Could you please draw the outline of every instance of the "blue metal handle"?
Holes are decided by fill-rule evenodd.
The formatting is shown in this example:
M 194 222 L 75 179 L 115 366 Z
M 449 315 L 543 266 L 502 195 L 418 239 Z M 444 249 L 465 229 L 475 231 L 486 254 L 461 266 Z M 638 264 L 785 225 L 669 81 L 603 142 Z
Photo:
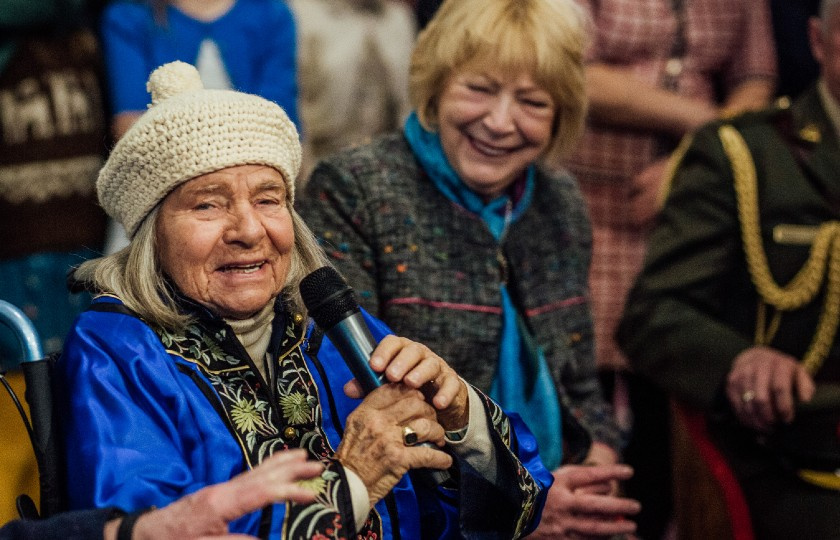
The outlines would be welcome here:
M 15 333 L 21 344 L 24 352 L 24 358 L 21 362 L 29 362 L 41 359 L 44 356 L 38 334 L 34 326 L 28 317 L 18 308 L 12 304 L 4 300 L 0 300 L 0 322 L 8 327 Z

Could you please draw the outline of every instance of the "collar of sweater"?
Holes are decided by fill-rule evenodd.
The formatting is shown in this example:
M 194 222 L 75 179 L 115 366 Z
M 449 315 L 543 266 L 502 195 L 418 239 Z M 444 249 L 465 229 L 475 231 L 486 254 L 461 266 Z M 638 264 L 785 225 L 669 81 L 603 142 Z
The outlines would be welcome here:
M 226 323 L 231 327 L 237 338 L 246 350 L 256 366 L 263 372 L 265 362 L 263 360 L 267 351 L 272 331 L 272 322 L 274 318 L 274 302 L 269 302 L 264 308 L 248 319 L 225 319 Z

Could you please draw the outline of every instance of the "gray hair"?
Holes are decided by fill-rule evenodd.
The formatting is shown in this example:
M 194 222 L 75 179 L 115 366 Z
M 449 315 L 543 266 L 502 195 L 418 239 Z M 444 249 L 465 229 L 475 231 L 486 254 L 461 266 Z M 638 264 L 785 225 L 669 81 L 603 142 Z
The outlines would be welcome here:
M 116 253 L 85 262 L 73 274 L 74 278 L 91 286 L 98 293 L 113 294 L 120 298 L 128 308 L 134 311 L 146 322 L 156 328 L 181 331 L 194 322 L 192 317 L 179 309 L 171 283 L 165 278 L 157 251 L 157 218 L 160 207 L 159 203 L 144 219 L 128 246 Z M 290 207 L 295 240 L 289 272 L 280 295 L 285 300 L 289 311 L 306 316 L 306 309 L 300 297 L 299 288 L 300 281 L 311 272 L 329 263 L 314 235 L 294 209 Z

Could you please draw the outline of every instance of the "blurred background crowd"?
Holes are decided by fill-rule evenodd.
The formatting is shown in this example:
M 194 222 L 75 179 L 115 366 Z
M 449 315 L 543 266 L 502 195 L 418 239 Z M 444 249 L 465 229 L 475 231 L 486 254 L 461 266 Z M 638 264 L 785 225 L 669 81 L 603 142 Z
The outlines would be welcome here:
M 439 7 L 438 0 L 0 0 L 0 298 L 19 306 L 35 324 L 46 352 L 61 350 L 63 337 L 91 297 L 67 291 L 66 278 L 69 268 L 125 245 L 124 231 L 99 208 L 93 183 L 109 150 L 147 107 L 145 82 L 153 68 L 176 59 L 196 65 L 206 88 L 231 88 L 263 96 L 281 105 L 300 130 L 304 164 L 297 185 L 302 197 L 316 196 L 304 186 L 317 163 L 341 150 L 365 144 L 381 134 L 400 130 L 410 113 L 409 64 L 416 37 Z M 592 230 L 592 257 L 588 276 L 589 302 L 594 323 L 594 357 L 601 385 L 619 430 L 622 461 L 633 466 L 636 475 L 621 486 L 622 493 L 641 502 L 637 535 L 642 538 L 732 538 L 726 496 L 704 463 L 671 394 L 635 369 L 613 337 L 625 310 L 625 299 L 641 269 L 680 141 L 708 122 L 766 108 L 782 95 L 794 100 L 815 82 L 820 71 L 808 41 L 808 20 L 819 13 L 819 0 L 575 0 L 588 15 L 589 44 L 585 54 L 588 111 L 581 139 L 569 154 L 548 157 L 547 168 L 571 172 L 581 189 Z M 0 524 L 14 518 L 12 498 L 19 493 L 35 493 L 37 475 L 24 432 L 10 403 L 0 398 L 0 421 L 4 434 L 0 450 Z M 0 327 L 0 358 L 12 384 L 20 391 L 24 384 L 15 369 L 22 355 L 14 336 Z

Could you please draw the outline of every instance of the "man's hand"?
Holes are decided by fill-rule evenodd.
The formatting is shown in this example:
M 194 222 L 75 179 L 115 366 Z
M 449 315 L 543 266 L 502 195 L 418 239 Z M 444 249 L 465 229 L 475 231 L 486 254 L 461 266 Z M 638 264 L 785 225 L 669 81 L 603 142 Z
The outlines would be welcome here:
M 767 432 L 778 422 L 789 423 L 793 420 L 797 400 L 806 402 L 811 400 L 816 389 L 813 379 L 795 358 L 769 347 L 759 346 L 747 349 L 736 357 L 726 382 L 726 394 L 732 408 L 740 421 L 745 425 L 759 431 Z

